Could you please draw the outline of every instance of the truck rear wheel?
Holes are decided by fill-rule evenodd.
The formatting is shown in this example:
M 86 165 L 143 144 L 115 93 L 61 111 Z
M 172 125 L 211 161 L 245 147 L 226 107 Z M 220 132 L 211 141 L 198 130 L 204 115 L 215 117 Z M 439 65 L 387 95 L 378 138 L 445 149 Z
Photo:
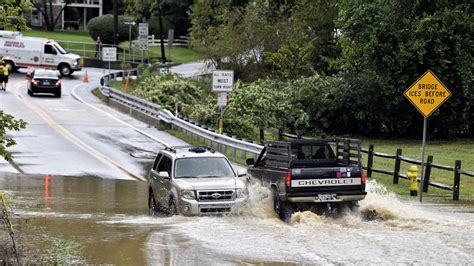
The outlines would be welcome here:
M 58 69 L 59 69 L 60 74 L 63 76 L 68 76 L 72 74 L 72 72 L 70 66 L 67 64 L 66 64 L 62 63 L 64 64 L 59 65 Z
M 272 191 L 274 205 L 274 209 L 275 213 L 279 216 L 280 219 L 286 222 L 290 222 L 292 214 L 294 213 L 296 209 L 294 204 L 290 202 L 286 201 L 282 201 L 278 195 L 276 188 L 273 188 Z

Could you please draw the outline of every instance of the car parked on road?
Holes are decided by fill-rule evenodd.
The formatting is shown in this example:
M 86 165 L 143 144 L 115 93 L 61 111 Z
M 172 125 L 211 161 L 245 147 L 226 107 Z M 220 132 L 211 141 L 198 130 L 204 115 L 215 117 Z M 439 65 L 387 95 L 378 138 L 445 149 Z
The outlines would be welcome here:
M 248 192 L 245 183 L 238 178 L 246 175 L 246 170 L 242 170 L 237 173 L 224 155 L 208 148 L 189 146 L 169 147 L 159 152 L 148 175 L 149 186 L 148 203 L 151 213 L 161 212 L 170 215 L 178 214 L 187 215 L 198 215 L 231 213 L 236 211 L 245 204 L 248 197 Z
M 45 93 L 54 94 L 55 97 L 61 97 L 61 80 L 60 76 L 58 72 L 54 70 L 42 69 L 36 69 L 31 72 L 27 74 L 27 81 L 28 79 L 27 87 L 27 91 L 30 96 L 32 96 L 36 93 Z

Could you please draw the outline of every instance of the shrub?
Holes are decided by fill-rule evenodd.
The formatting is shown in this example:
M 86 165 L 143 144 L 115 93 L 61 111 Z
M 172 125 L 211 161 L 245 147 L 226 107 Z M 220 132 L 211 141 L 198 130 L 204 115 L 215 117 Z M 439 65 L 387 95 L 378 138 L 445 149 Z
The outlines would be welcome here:
M 99 35 L 103 44 L 113 44 L 114 39 L 113 36 L 113 15 L 104 15 L 97 17 L 93 18 L 89 21 L 87 25 L 87 29 L 91 38 L 95 41 Z M 119 38 L 118 42 L 129 40 L 129 31 L 128 26 L 124 24 L 124 17 L 119 15 L 118 30 Z M 132 39 L 137 36 L 137 32 L 135 26 L 132 30 Z

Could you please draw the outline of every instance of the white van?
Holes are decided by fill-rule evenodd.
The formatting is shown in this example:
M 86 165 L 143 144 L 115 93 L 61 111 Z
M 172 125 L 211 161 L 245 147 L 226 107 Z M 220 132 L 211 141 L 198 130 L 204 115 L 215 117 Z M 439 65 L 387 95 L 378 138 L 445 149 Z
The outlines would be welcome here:
M 69 53 L 53 40 L 49 40 L 44 38 L 28 37 L 23 36 L 20 32 L 6 31 L 0 31 L 0 56 L 3 56 L 3 60 L 5 64 L 12 72 L 20 68 L 35 67 L 51 69 L 57 69 L 64 76 L 69 76 L 75 71 L 81 70 L 80 59 L 79 55 Z

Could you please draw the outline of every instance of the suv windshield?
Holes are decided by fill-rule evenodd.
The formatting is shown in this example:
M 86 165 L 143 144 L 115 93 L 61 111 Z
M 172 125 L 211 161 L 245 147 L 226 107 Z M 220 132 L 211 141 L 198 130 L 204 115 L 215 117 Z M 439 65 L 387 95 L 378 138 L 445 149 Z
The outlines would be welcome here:
M 200 157 L 198 158 L 185 158 L 177 159 L 175 165 L 175 178 L 196 178 L 219 177 L 235 177 L 235 174 L 231 166 L 228 161 L 224 158 L 214 157 Z

